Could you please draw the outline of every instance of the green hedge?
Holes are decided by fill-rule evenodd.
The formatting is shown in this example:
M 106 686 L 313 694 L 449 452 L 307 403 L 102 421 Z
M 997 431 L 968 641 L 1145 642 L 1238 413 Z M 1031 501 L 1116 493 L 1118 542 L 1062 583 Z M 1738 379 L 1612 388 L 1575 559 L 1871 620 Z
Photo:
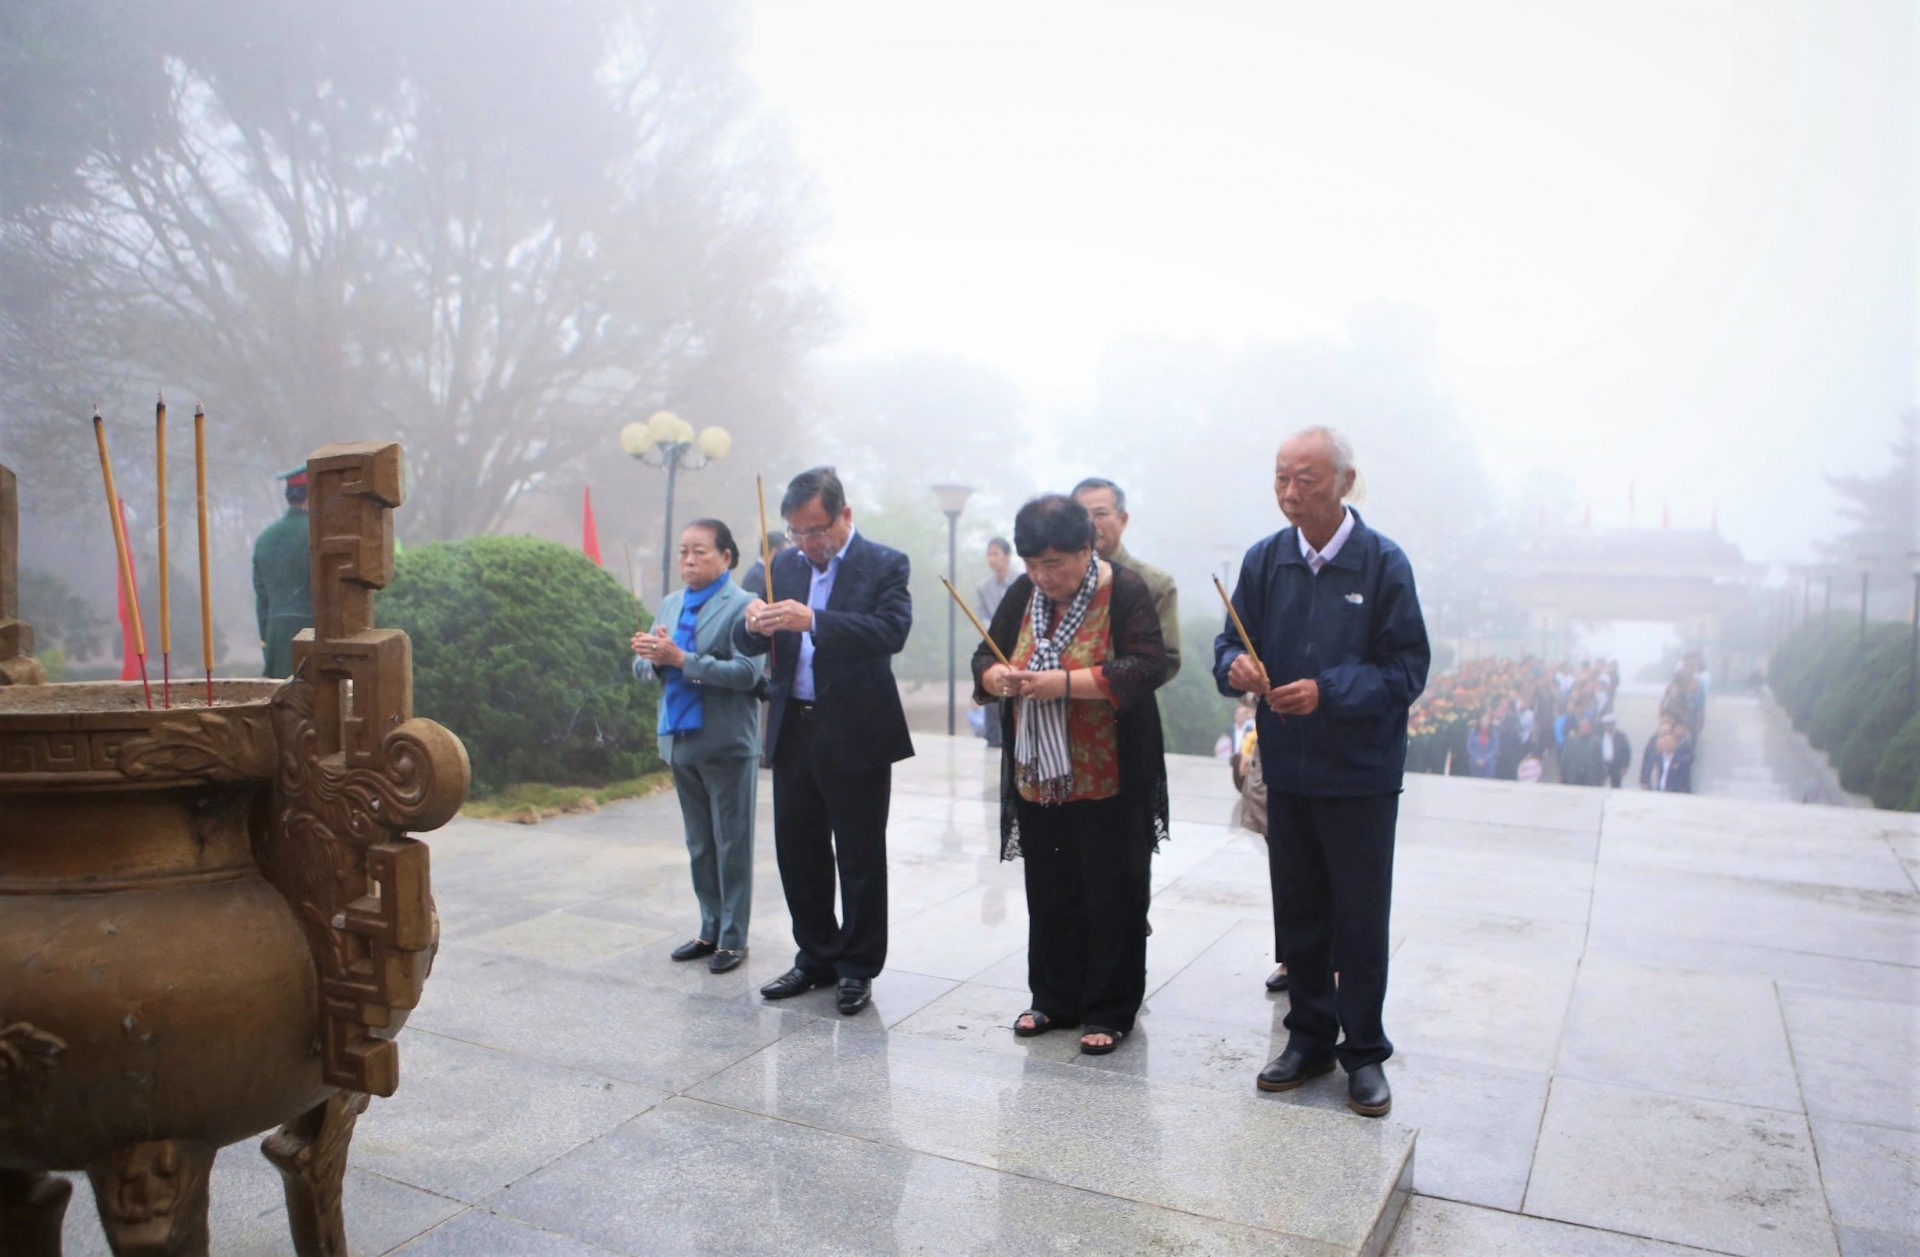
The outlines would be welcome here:
M 1891 810 L 1916 810 L 1914 803 L 1916 792 L 1920 790 L 1920 715 L 1908 720 L 1893 737 L 1876 767 L 1871 786 L 1871 796 L 1876 807 Z
M 471 759 L 476 796 L 522 782 L 597 786 L 638 776 L 659 766 L 654 736 L 657 690 L 632 682 L 629 640 L 636 627 L 636 604 L 616 580 L 575 549 L 535 538 L 494 536 L 411 547 L 398 556 L 395 580 L 378 602 L 378 622 L 405 630 L 413 642 L 415 712 L 442 722 L 464 739 Z
M 1910 628 L 1904 624 L 1871 624 L 1863 646 L 1853 621 L 1836 619 L 1831 625 L 1815 622 L 1798 629 L 1782 642 L 1769 661 L 1768 676 L 1774 696 L 1812 745 L 1827 752 L 1844 790 L 1871 795 L 1877 807 L 1920 811 L 1920 724 L 1908 703 Z

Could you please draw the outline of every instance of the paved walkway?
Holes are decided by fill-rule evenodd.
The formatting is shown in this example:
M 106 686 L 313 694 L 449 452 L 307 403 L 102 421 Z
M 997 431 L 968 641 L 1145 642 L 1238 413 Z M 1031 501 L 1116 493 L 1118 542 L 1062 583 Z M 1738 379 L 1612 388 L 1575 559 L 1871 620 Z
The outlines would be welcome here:
M 770 841 L 760 842 L 751 962 L 723 978 L 665 958 L 694 922 L 674 801 L 663 796 L 536 827 L 461 821 L 432 838 L 444 945 L 425 1000 L 404 1036 L 402 1090 L 372 1108 L 354 1145 L 347 1200 L 355 1253 L 577 1255 L 615 1253 L 1336 1253 L 1385 1238 L 1413 1131 L 1412 1190 L 1388 1251 L 1399 1254 L 1920 1254 L 1920 823 L 1877 812 L 1415 776 L 1403 801 L 1388 1013 L 1396 1110 L 1384 1123 L 1347 1114 L 1339 1073 L 1282 1097 L 1257 1094 L 1252 1075 L 1282 1044 L 1284 1003 L 1263 993 L 1271 942 L 1262 841 L 1229 826 L 1225 770 L 1208 760 L 1173 760 L 1175 836 L 1156 861 L 1148 1004 L 1136 1036 L 1112 1057 L 1080 1058 L 1064 1036 L 1016 1041 L 1008 1027 L 1023 1006 L 1025 912 L 1018 866 L 998 862 L 981 744 L 920 736 L 921 755 L 897 773 L 891 844 L 893 950 L 872 1011 L 840 1019 L 827 991 L 769 1007 L 753 991 L 791 959 Z M 213 1251 L 224 1256 L 287 1252 L 275 1175 L 243 1144 L 216 1164 Z M 69 1253 L 103 1252 L 83 1179 L 68 1221 Z

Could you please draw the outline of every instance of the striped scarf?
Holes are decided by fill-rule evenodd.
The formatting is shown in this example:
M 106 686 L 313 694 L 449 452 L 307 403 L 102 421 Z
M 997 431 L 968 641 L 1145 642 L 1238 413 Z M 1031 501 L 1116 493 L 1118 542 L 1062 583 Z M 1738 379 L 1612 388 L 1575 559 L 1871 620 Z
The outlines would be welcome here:
M 1026 699 L 1022 701 L 1016 733 L 1015 757 L 1019 783 L 1041 804 L 1053 805 L 1065 802 L 1072 794 L 1073 774 L 1067 734 L 1068 700 L 1064 698 L 1047 700 Z M 1070 647 L 1083 622 L 1098 585 L 1098 559 L 1090 557 L 1087 572 L 1077 592 L 1051 635 L 1043 635 L 1054 605 L 1035 585 L 1028 615 L 1035 647 L 1025 669 L 1033 673 L 1061 668 L 1064 651 Z

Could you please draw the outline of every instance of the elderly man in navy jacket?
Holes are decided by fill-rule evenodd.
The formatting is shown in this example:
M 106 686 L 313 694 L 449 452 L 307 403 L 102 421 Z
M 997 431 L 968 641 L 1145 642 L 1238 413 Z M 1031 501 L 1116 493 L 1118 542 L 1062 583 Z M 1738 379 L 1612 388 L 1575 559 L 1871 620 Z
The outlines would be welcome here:
M 1388 1113 L 1392 1099 L 1381 1065 L 1393 1052 L 1381 1021 L 1388 971 L 1388 929 L 1395 829 L 1406 751 L 1409 708 L 1425 686 L 1431 653 L 1409 561 L 1397 544 L 1369 528 L 1345 502 L 1357 478 L 1350 444 L 1333 429 L 1313 426 L 1291 437 L 1278 449 L 1275 494 L 1291 526 L 1256 543 L 1245 556 L 1233 600 L 1261 661 L 1248 657 L 1230 619 L 1215 644 L 1215 676 L 1222 694 L 1259 696 L 1258 748 L 1269 795 L 1268 845 L 1277 941 L 1292 984 L 1286 1049 L 1258 1075 L 1261 1090 L 1286 1091 L 1341 1064 L 1348 1074 L 1349 1107 L 1368 1117 Z
M 734 649 L 746 657 L 773 653 L 765 748 L 773 777 L 775 849 L 797 948 L 793 969 L 760 989 L 767 999 L 785 999 L 837 982 L 837 1008 L 854 1015 L 870 1003 L 872 979 L 884 968 L 888 937 L 886 832 L 889 814 L 891 765 L 915 753 L 890 665 L 907 641 L 912 621 L 909 558 L 856 532 L 841 483 L 832 467 L 816 467 L 792 479 L 780 507 L 794 545 L 772 556 L 770 600 L 755 597 L 734 629 Z M 836 870 L 842 914 L 835 918 Z

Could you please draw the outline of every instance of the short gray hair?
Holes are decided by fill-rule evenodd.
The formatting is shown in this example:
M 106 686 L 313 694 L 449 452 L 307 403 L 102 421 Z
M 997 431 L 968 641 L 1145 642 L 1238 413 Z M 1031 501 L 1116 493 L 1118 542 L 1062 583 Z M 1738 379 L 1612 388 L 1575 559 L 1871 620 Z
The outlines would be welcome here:
M 1300 429 L 1287 439 L 1291 440 L 1307 437 L 1318 437 L 1326 440 L 1331 452 L 1333 468 L 1337 474 L 1357 471 L 1354 449 L 1349 439 L 1337 429 L 1324 425 L 1313 425 Z
M 1114 509 L 1122 514 L 1126 512 L 1126 496 L 1124 490 L 1112 480 L 1100 477 L 1087 477 L 1075 485 L 1070 495 L 1076 499 L 1084 492 L 1104 489 L 1111 492 L 1114 500 Z

